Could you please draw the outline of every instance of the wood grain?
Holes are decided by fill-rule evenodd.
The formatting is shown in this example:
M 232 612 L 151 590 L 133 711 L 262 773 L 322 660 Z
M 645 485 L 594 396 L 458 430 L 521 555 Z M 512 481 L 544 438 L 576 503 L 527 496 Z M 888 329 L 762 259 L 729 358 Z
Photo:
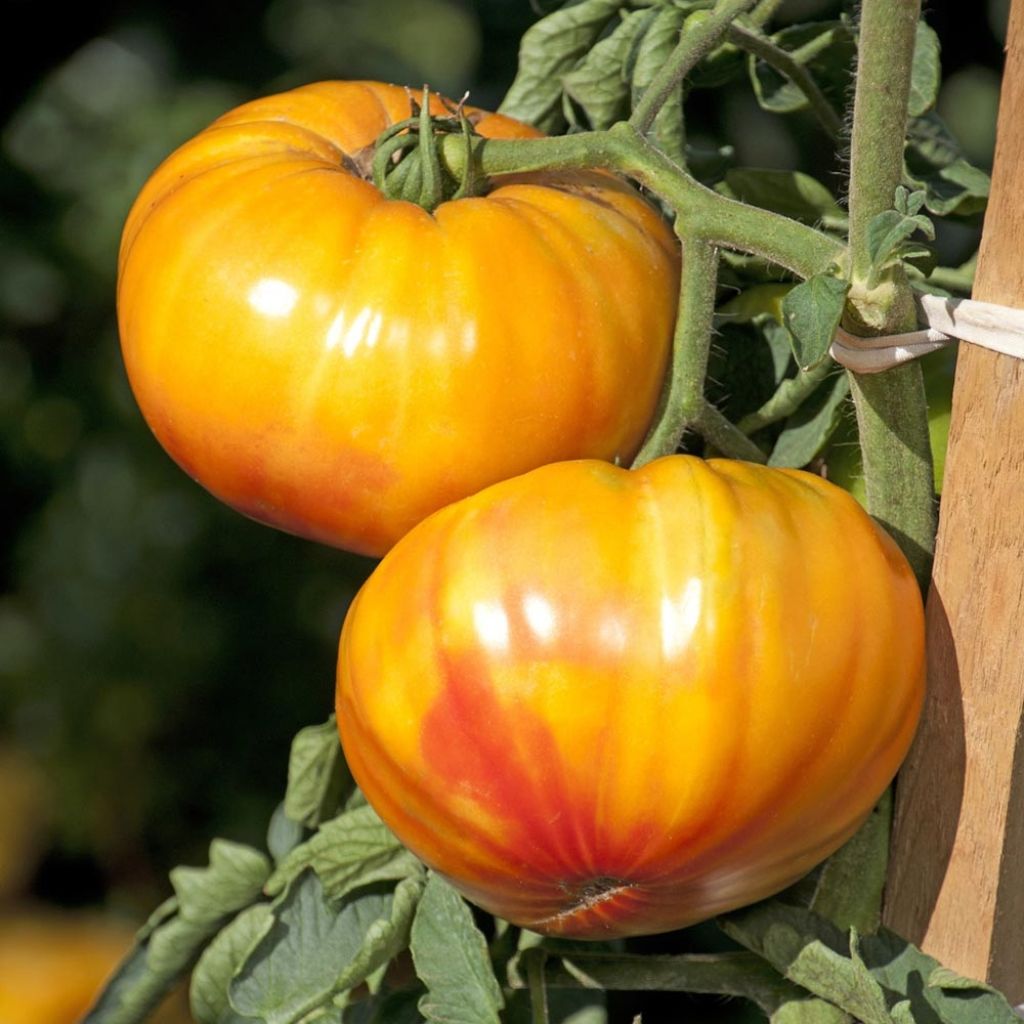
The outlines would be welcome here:
M 963 343 L 958 361 L 935 568 L 927 605 L 929 694 L 921 729 L 898 782 L 896 822 L 885 912 L 885 923 L 960 973 L 990 981 L 1017 1003 L 1024 1001 L 1024 700 L 1024 361 Z M 1006 69 L 1002 87 L 992 194 L 985 222 L 974 298 L 1024 308 L 1024 0 L 1012 0 Z

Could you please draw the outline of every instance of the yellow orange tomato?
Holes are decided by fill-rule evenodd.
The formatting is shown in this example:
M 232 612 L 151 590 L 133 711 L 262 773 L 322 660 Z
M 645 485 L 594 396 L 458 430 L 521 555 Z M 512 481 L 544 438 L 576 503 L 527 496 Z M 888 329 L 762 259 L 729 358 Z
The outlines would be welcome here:
M 379 133 L 411 113 L 407 90 L 371 82 L 324 82 L 246 104 L 221 118 L 169 157 L 146 184 L 127 219 L 120 252 L 118 306 L 123 351 L 133 391 L 154 434 L 181 466 L 217 496 L 251 517 L 305 536 L 369 554 L 381 554 L 427 513 L 492 483 L 554 460 L 581 457 L 628 460 L 640 445 L 658 399 L 674 316 L 678 255 L 671 232 L 631 187 L 607 174 L 545 173 L 494 181 L 488 195 L 444 202 L 432 214 L 407 201 L 387 199 L 364 175 Z M 490 137 L 530 137 L 538 132 L 506 117 L 471 110 L 477 132 Z
M 587 938 L 649 933 L 679 927 L 780 891 L 833 851 L 857 829 L 898 768 L 916 727 L 923 687 L 923 612 L 915 579 L 897 547 L 844 491 L 808 473 L 676 455 L 631 472 L 590 460 L 552 465 L 495 486 L 435 514 L 395 546 L 358 594 L 345 624 L 339 654 L 337 708 L 342 743 L 355 777 L 375 809 L 411 849 L 485 909 L 540 932 Z

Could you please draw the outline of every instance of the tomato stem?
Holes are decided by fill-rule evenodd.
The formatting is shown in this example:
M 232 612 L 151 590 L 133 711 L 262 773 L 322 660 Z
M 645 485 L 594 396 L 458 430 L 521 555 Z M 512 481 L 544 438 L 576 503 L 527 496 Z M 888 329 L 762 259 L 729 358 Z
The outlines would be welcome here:
M 868 230 L 874 217 L 892 207 L 894 194 L 903 174 L 903 156 L 916 29 L 920 13 L 920 0 L 863 0 L 858 47 L 859 59 L 854 106 L 850 182 L 850 266 L 852 283 L 847 328 L 855 333 L 867 336 L 910 331 L 916 327 L 916 312 L 911 288 L 900 265 L 883 272 L 875 286 L 867 286 L 873 272 Z M 918 364 L 912 363 L 874 376 L 851 374 L 851 388 L 857 414 L 869 511 L 886 527 L 900 545 L 923 586 L 928 582 L 936 525 L 933 474 L 922 371 Z
M 634 180 L 667 202 L 681 219 L 688 237 L 703 239 L 718 246 L 758 255 L 805 278 L 845 261 L 845 246 L 832 236 L 781 215 L 735 201 L 706 188 L 643 137 L 634 126 L 622 122 L 608 130 L 548 138 L 507 140 L 473 138 L 471 152 L 481 175 L 490 177 L 541 170 L 610 169 Z M 469 155 L 463 142 L 449 135 L 440 140 L 441 159 L 451 174 L 461 175 Z
M 758 32 L 751 31 L 739 25 L 733 24 L 728 27 L 727 40 L 773 67 L 802 91 L 811 109 L 823 127 L 834 139 L 840 136 L 842 129 L 842 120 L 805 66 L 787 51 L 776 45 L 768 38 Z
M 679 306 L 673 343 L 672 362 L 653 425 L 633 464 L 634 469 L 677 451 L 688 428 L 697 431 L 718 449 L 734 457 L 764 463 L 765 454 L 707 402 L 704 392 L 713 327 L 719 251 L 712 243 L 683 234 L 681 238 L 683 254 L 679 296 Z
M 679 88 L 684 78 L 722 39 L 734 19 L 754 7 L 758 0 L 719 0 L 711 12 L 700 11 L 688 17 L 684 23 L 679 42 L 655 76 L 632 112 L 629 123 L 644 135 L 650 130 L 658 113 L 675 89 Z

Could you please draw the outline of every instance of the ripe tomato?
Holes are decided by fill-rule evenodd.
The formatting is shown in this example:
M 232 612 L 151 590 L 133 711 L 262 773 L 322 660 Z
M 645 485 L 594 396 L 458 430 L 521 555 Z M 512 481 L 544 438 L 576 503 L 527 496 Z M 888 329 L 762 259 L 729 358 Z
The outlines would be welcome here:
M 246 104 L 222 117 L 164 161 L 143 189 L 128 218 L 121 245 L 118 293 L 119 325 L 128 374 L 141 409 L 158 439 L 182 467 L 217 496 L 256 519 L 317 540 L 378 555 L 427 514 L 490 483 L 551 461 L 582 456 L 628 460 L 639 447 L 656 405 L 674 321 L 678 251 L 668 227 L 632 188 L 607 174 L 540 173 L 497 182 L 487 196 L 445 202 L 432 214 L 409 202 L 388 200 L 363 175 L 378 134 L 411 113 L 407 91 L 383 84 L 326 82 Z M 474 111 L 477 131 L 491 137 L 532 137 L 537 131 L 503 116 Z
M 847 493 L 807 473 L 676 455 L 631 473 L 593 460 L 551 465 L 494 486 L 437 513 L 409 534 L 381 563 L 352 604 L 340 644 L 337 703 L 340 734 L 354 775 L 374 808 L 411 849 L 485 909 L 537 931 L 581 938 L 603 938 L 673 929 L 770 895 L 794 881 L 852 836 L 896 771 L 912 739 L 923 695 L 923 610 L 914 577 L 899 550 Z

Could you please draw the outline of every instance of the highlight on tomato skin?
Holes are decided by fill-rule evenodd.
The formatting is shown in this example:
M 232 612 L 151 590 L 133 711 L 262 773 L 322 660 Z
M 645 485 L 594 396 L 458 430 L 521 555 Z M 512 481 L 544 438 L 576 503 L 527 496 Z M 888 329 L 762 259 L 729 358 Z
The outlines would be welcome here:
M 387 199 L 366 177 L 367 151 L 383 131 L 411 113 L 407 90 L 374 82 L 322 82 L 248 103 L 226 114 L 171 155 L 148 180 L 127 219 L 119 259 L 118 320 L 126 368 L 137 402 L 158 440 L 183 469 L 215 495 L 252 518 L 311 539 L 378 556 L 426 515 L 487 485 L 552 461 L 583 457 L 628 461 L 639 448 L 654 413 L 667 361 L 676 307 L 679 250 L 670 229 L 634 188 L 606 173 L 540 173 L 495 181 L 486 195 L 443 202 L 432 214 L 407 201 Z M 478 133 L 489 137 L 532 138 L 541 133 L 509 118 L 468 108 Z
M 924 614 L 913 573 L 895 545 L 846 493 L 810 473 L 674 455 L 634 472 L 587 460 L 546 466 L 442 509 L 406 536 L 379 565 L 350 608 L 339 648 L 337 713 L 345 755 L 366 797 L 401 840 L 477 905 L 515 923 L 549 934 L 594 939 L 669 931 L 768 896 L 797 880 L 854 834 L 894 775 L 911 742 L 924 694 Z

